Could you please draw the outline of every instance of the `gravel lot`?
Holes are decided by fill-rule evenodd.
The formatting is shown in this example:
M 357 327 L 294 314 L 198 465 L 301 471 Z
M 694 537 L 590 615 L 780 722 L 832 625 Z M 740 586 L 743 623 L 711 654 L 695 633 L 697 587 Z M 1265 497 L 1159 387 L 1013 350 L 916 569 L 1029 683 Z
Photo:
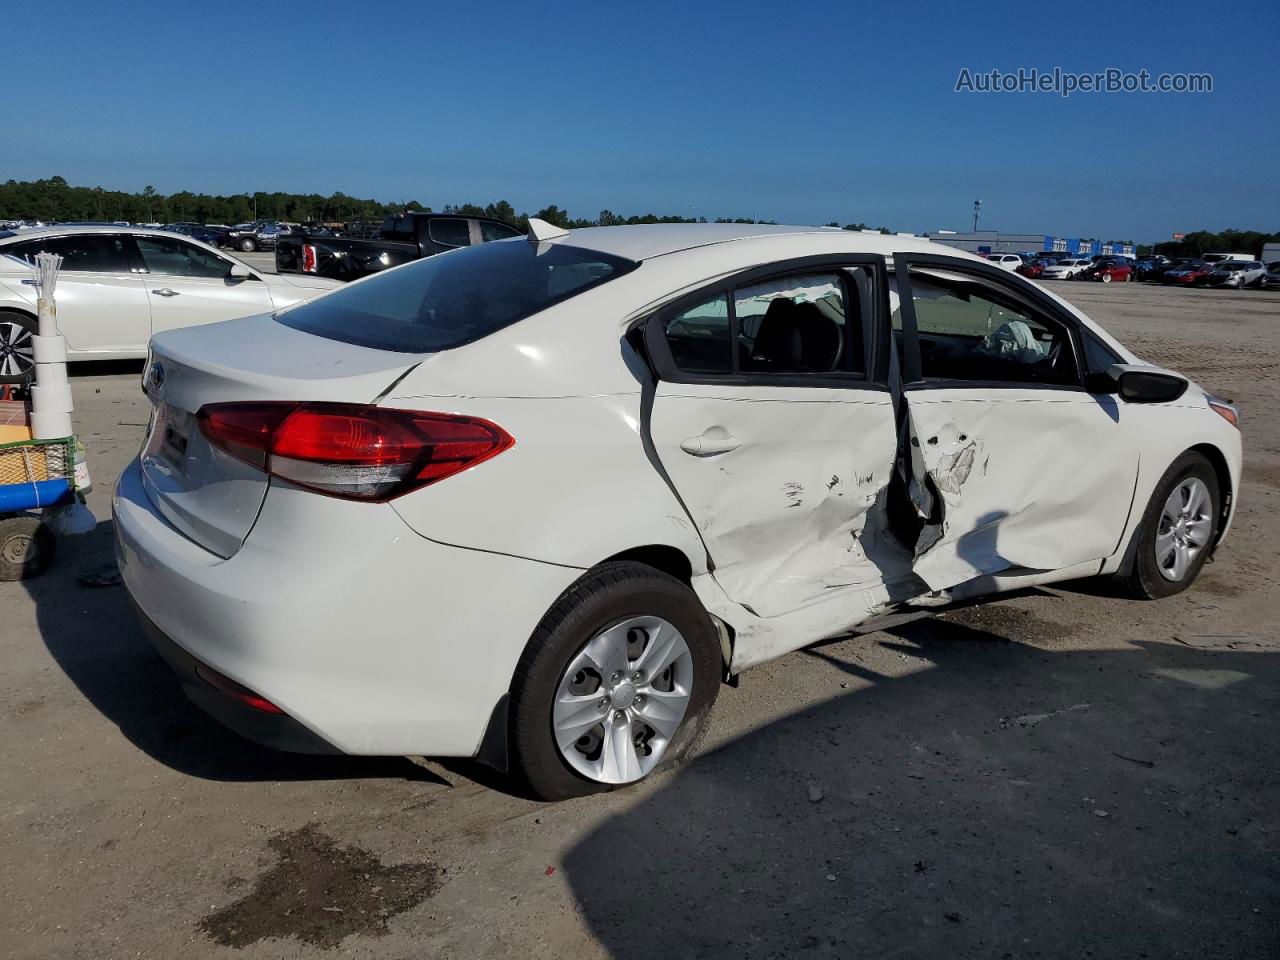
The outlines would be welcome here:
M 138 445 L 147 415 L 135 363 L 77 372 L 74 382 L 78 426 L 89 447 L 98 527 L 38 581 L 0 585 L 0 844 L 0 928 L 9 957 L 793 957 L 1274 957 L 1280 954 L 1280 774 L 1274 726 L 1280 704 L 1280 602 L 1275 545 L 1280 541 L 1280 294 L 1069 283 L 1054 285 L 1143 355 L 1242 403 L 1248 465 L 1234 532 L 1193 590 L 1159 604 L 1119 600 L 1093 582 L 1036 590 L 887 632 L 820 646 L 746 673 L 738 689 L 723 689 L 709 746 L 696 762 L 636 789 L 548 807 L 511 794 L 489 773 L 466 763 L 286 756 L 255 747 L 224 731 L 185 702 L 168 670 L 137 633 L 122 589 L 83 587 L 76 577 L 111 562 L 110 485 Z

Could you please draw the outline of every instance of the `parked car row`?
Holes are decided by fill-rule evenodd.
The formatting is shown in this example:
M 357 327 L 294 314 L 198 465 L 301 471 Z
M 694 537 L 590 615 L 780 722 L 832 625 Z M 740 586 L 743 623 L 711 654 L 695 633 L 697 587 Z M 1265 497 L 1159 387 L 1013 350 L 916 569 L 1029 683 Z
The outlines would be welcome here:
M 489 218 L 415 212 L 386 217 L 377 232 L 349 230 L 339 237 L 331 232 L 280 234 L 275 246 L 278 273 L 301 273 L 347 281 L 439 253 L 492 241 L 520 236 L 520 232 L 505 222 Z
M 1095 280 L 1106 283 L 1138 280 L 1183 286 L 1204 286 L 1243 289 L 1248 287 L 1273 288 L 1280 286 L 1280 262 L 1267 265 L 1244 254 L 1208 253 L 1198 258 L 1170 259 L 1159 254 L 1135 258 L 1119 255 L 1100 254 L 1089 257 L 1047 251 L 1035 254 L 999 252 L 982 255 L 992 264 L 1035 280 Z
M 1017 272 L 1032 279 L 1048 279 L 1095 280 L 1106 283 L 1117 281 L 1126 282 L 1133 279 L 1133 264 L 1123 256 L 1099 255 L 1091 258 L 1071 257 L 1060 259 L 1041 257 L 1019 262 L 1012 268 Z

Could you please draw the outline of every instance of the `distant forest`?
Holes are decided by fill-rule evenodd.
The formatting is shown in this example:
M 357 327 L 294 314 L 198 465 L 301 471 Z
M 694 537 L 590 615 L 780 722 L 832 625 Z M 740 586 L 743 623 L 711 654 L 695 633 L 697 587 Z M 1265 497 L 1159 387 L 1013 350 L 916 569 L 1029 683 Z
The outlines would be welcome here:
M 416 200 L 389 203 L 352 197 L 340 192 L 330 195 L 263 192 L 225 196 L 181 192 L 164 195 L 148 184 L 140 194 L 69 185 L 61 176 L 30 182 L 8 181 L 0 186 L 0 220 L 80 221 L 183 222 L 234 224 L 261 218 L 303 223 L 338 223 L 357 220 L 379 220 L 388 214 L 406 211 L 433 211 Z M 623 216 L 604 209 L 593 219 L 574 217 L 554 204 L 532 213 L 519 212 L 506 200 L 485 204 L 444 205 L 439 212 L 494 217 L 524 229 L 530 216 L 567 228 L 647 223 L 706 222 L 706 218 L 650 214 Z M 758 223 L 755 218 L 717 218 L 716 222 Z M 869 229 L 865 223 L 843 224 L 849 230 Z M 827 226 L 842 226 L 834 221 Z

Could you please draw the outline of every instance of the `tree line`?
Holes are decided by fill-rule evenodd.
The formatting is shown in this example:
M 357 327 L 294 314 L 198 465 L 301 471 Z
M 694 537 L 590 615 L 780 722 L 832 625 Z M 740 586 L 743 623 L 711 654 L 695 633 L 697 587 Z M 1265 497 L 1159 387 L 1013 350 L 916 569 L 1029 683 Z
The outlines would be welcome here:
M 184 191 L 164 195 L 148 184 L 139 194 L 72 185 L 59 175 L 47 179 L 25 182 L 11 179 L 0 185 L 0 220 L 36 220 L 62 222 L 187 222 L 234 224 L 262 218 L 301 223 L 338 223 L 363 220 L 380 220 L 387 215 L 407 211 L 433 212 L 432 208 L 413 200 L 386 202 L 352 197 L 340 192 L 329 195 L 262 192 L 221 195 L 200 194 Z M 496 218 L 524 230 L 531 216 L 565 228 L 650 223 L 684 223 L 707 222 L 706 218 L 651 214 L 624 216 L 603 209 L 594 220 L 575 216 L 553 204 L 532 213 L 520 212 L 504 200 L 482 206 L 471 203 L 445 205 L 440 212 Z M 721 217 L 714 222 L 773 223 L 763 219 Z M 868 229 L 865 223 L 844 224 L 848 230 Z
M 1280 242 L 1280 232 L 1265 233 L 1260 231 L 1228 229 L 1219 232 L 1205 231 L 1194 231 L 1186 234 L 1182 240 L 1174 240 L 1155 244 L 1149 251 L 1172 258 L 1193 258 L 1211 252 L 1244 253 L 1254 257 L 1260 257 L 1264 244 Z M 1149 248 L 1140 248 L 1140 252 L 1144 252 Z

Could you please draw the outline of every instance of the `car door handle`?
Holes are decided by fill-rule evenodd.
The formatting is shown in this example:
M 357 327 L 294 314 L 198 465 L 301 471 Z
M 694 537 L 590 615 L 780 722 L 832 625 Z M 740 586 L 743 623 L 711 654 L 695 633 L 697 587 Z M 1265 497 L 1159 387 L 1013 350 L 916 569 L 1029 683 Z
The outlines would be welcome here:
M 680 448 L 685 452 L 693 456 L 706 457 L 714 456 L 730 452 L 740 446 L 741 442 L 738 438 L 728 435 L 717 436 L 704 434 L 683 440 L 680 444 Z
M 170 297 L 178 296 L 180 294 L 170 288 L 159 288 L 152 291 L 152 292 L 159 296 Z

